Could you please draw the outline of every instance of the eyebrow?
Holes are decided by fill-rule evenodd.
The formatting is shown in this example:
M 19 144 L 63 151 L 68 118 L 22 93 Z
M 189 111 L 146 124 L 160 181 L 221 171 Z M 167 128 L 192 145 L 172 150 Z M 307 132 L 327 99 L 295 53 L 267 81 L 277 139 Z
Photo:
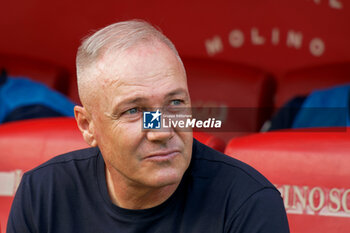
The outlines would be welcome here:
M 175 95 L 182 94 L 188 95 L 187 94 L 187 93 L 185 89 L 183 88 L 180 88 L 176 89 L 166 95 L 165 98 L 171 97 Z
M 143 102 L 147 101 L 147 98 L 143 97 L 130 97 L 128 98 L 116 103 L 116 104 L 113 108 L 113 112 L 119 111 L 118 110 L 118 108 L 122 105 L 134 104 Z M 169 93 L 168 92 L 164 98 L 165 99 L 171 98 L 173 96 L 181 94 L 185 94 L 187 97 L 187 93 L 185 89 L 183 88 L 179 88 L 174 90 Z
M 134 104 L 138 103 L 143 102 L 147 99 L 143 97 L 130 97 L 128 98 L 116 103 L 114 107 L 113 105 L 113 112 L 119 111 L 118 110 L 118 108 L 122 105 Z

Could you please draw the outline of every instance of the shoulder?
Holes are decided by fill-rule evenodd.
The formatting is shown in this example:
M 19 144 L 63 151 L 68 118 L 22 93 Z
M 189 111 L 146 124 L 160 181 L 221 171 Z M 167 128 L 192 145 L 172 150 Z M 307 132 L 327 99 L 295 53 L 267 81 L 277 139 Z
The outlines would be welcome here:
M 272 189 L 263 189 L 251 195 L 246 201 L 242 203 L 238 210 L 233 213 L 229 214 L 229 219 L 225 227 L 225 232 L 270 232 L 289 233 L 289 229 L 287 217 L 284 207 L 283 201 L 281 197 L 278 192 Z
M 96 162 L 100 153 L 98 148 L 88 148 L 86 149 L 71 152 L 55 157 L 24 174 L 17 190 L 12 206 L 9 223 L 14 226 L 22 225 L 42 232 L 46 232 L 38 229 L 48 229 L 52 220 L 57 214 L 61 216 L 70 216 L 71 211 L 77 208 L 81 204 L 80 200 L 84 198 L 85 202 L 87 195 L 94 196 L 90 199 L 95 200 L 97 183 L 94 179 L 96 171 Z
M 187 174 L 189 181 L 189 194 L 191 203 L 198 203 L 198 206 L 208 212 L 215 212 L 229 224 L 224 227 L 230 229 L 230 225 L 237 216 L 246 216 L 246 213 L 254 209 L 254 206 L 259 206 L 259 211 L 263 210 L 267 206 L 275 206 L 271 209 L 271 213 L 278 209 L 277 213 L 284 213 L 282 198 L 278 190 L 259 172 L 250 166 L 234 158 L 228 156 L 210 148 L 194 140 L 192 158 L 191 164 Z
M 94 161 L 99 154 L 99 148 L 87 148 L 85 149 L 78 150 L 59 155 L 38 166 L 27 172 L 23 174 L 23 179 L 28 179 L 29 177 L 31 181 L 33 179 L 37 182 L 41 180 L 45 181 L 53 177 L 62 179 L 62 178 L 70 176 L 73 173 L 80 172 L 77 170 L 82 170 L 88 166 L 93 166 Z
M 260 173 L 252 167 L 245 163 L 234 158 L 219 152 L 194 140 L 193 149 L 193 161 L 194 175 L 199 176 L 223 179 L 224 180 L 231 184 L 236 182 L 239 183 L 247 183 L 257 189 L 265 188 L 274 188 L 274 186 Z

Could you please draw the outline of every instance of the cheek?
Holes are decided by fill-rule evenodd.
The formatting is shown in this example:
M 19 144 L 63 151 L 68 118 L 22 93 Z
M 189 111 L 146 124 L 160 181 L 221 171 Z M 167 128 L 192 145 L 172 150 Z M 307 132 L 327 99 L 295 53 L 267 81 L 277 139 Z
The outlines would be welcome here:
M 182 134 L 181 136 L 184 144 L 185 156 L 185 160 L 189 163 L 191 159 L 193 142 L 193 133 L 191 132 L 182 132 Z
M 141 139 L 143 135 L 143 133 L 141 129 L 141 124 L 140 120 L 135 122 L 128 123 L 122 122 L 113 128 L 113 133 L 115 138 L 118 138 L 118 141 L 123 142 L 123 144 L 132 145 L 137 145 Z
M 178 134 L 181 139 L 183 142 L 186 150 L 192 150 L 193 136 L 193 132 L 191 131 L 179 131 Z
M 122 123 L 117 127 L 110 129 L 108 142 L 107 142 L 111 150 L 111 154 L 113 154 L 115 158 L 123 161 L 128 160 L 131 164 L 133 160 L 138 159 L 138 150 L 142 141 L 142 133 L 140 129 L 140 125 L 137 121 L 133 123 L 126 124 Z

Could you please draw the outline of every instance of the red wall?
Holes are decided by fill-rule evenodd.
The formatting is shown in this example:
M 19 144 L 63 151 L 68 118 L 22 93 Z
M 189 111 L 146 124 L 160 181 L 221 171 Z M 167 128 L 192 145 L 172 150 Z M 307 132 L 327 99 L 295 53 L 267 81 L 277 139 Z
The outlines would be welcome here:
M 120 1 L 116 0 L 90 1 L 77 0 L 73 1 L 63 0 L 58 1 L 36 0 L 21 1 L 17 0 L 1 2 L 0 26 L 1 34 L 0 53 L 8 53 L 29 56 L 50 61 L 65 67 L 74 75 L 75 70 L 74 66 L 75 54 L 81 39 L 93 29 L 97 29 L 115 21 L 136 18 L 141 18 L 159 26 L 174 41 L 182 56 L 201 57 L 208 57 L 248 64 L 262 68 L 273 73 L 278 77 L 286 71 L 304 66 L 337 61 L 350 61 L 350 3 L 345 0 L 299 0 L 289 1 L 267 0 L 197 1 L 193 0 L 183 1 L 165 1 L 161 0 L 139 1 Z M 206 41 L 215 39 L 218 50 L 209 54 L 206 45 Z M 318 48 L 310 49 L 310 45 Z

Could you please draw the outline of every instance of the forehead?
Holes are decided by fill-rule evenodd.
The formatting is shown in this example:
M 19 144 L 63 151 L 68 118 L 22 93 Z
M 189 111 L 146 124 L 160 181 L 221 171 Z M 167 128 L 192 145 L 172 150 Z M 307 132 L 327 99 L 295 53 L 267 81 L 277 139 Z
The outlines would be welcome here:
M 172 73 L 182 71 L 184 72 L 182 65 L 172 50 L 166 44 L 156 41 L 146 41 L 142 43 L 141 42 L 121 52 L 113 51 L 107 54 L 101 59 L 100 64 L 102 64 L 103 71 L 105 74 L 105 78 L 109 78 L 111 80 L 124 78 L 128 82 L 131 78 L 135 78 L 141 76 L 146 76 L 148 77 L 157 75 L 160 72 L 168 72 Z
M 164 95 L 168 91 L 181 88 L 187 90 L 186 74 L 182 65 L 172 50 L 162 43 L 146 43 L 144 44 L 140 44 L 125 51 L 119 54 L 112 52 L 101 59 L 99 64 L 101 71 L 100 83 L 101 85 L 102 95 L 108 95 L 112 97 L 119 98 L 127 95 L 129 97 L 133 94 L 137 94 L 150 95 L 163 92 Z

